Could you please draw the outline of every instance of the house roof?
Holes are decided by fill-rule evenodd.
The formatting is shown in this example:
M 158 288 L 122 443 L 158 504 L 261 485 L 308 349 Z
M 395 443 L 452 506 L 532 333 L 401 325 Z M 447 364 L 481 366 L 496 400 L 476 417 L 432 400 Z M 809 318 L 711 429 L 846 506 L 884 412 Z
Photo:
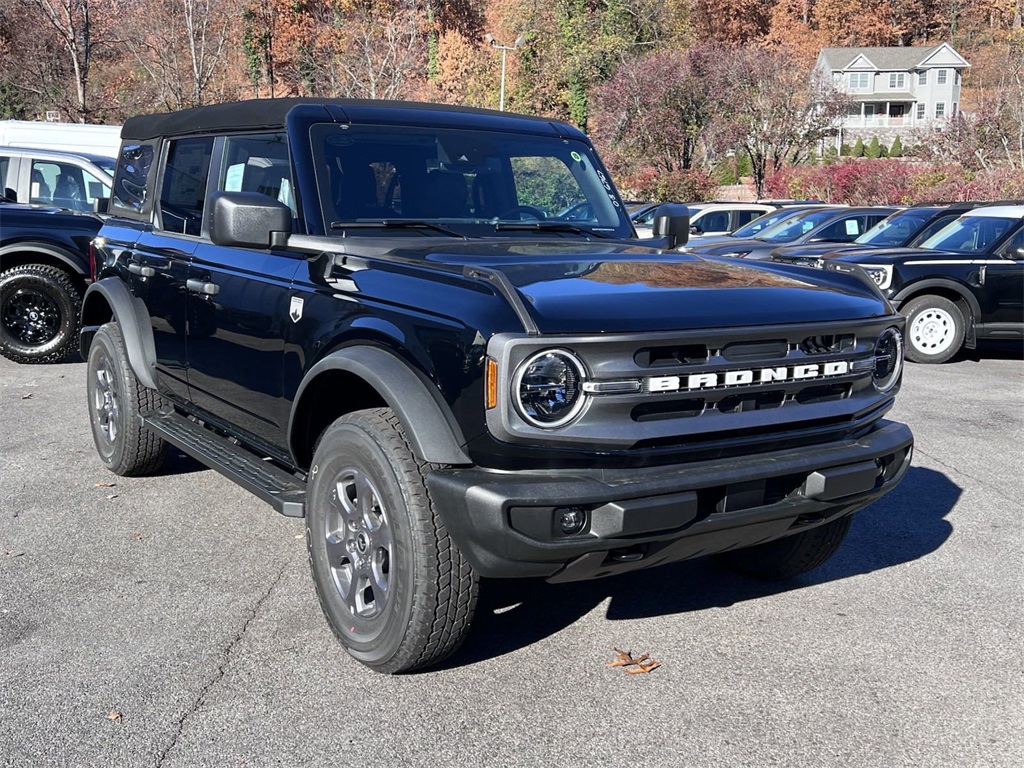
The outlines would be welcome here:
M 945 47 L 958 61 L 964 62 L 958 66 L 969 66 L 969 64 L 946 43 L 935 46 L 871 47 L 822 48 L 820 55 L 827 67 L 832 70 L 846 70 L 860 57 L 864 57 L 880 71 L 909 71 L 925 65 L 926 60 Z

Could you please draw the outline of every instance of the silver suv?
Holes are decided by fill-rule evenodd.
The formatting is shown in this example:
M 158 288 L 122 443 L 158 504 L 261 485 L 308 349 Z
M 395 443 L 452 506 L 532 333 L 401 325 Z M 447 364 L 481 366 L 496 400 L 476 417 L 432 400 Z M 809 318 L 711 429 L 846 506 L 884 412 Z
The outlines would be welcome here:
M 9 201 L 58 207 L 71 210 L 92 211 L 98 199 L 110 197 L 115 162 L 113 158 L 90 154 L 16 147 L 0 147 L 0 190 Z

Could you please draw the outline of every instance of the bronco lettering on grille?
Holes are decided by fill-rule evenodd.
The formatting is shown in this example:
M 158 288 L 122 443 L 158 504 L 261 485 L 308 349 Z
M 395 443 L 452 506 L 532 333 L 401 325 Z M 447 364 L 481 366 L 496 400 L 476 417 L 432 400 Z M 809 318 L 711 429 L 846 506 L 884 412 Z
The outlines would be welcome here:
M 831 362 L 772 367 L 757 369 L 736 370 L 711 373 L 699 373 L 686 376 L 672 376 L 650 377 L 646 379 L 645 392 L 656 392 L 691 391 L 723 387 L 816 379 L 842 375 L 849 373 L 851 369 L 850 361 L 831 361 Z

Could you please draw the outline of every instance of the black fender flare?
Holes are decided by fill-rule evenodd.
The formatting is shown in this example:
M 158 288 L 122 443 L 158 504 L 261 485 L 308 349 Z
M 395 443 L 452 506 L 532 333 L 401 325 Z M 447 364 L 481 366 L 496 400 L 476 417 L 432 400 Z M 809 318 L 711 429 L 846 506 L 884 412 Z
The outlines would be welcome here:
M 4 257 L 13 254 L 40 254 L 54 259 L 67 267 L 70 272 L 81 277 L 87 277 L 87 269 L 83 264 L 85 257 L 81 256 L 75 257 L 70 250 L 54 244 L 29 241 L 10 243 L 0 248 L 0 265 L 3 265 Z
M 289 448 L 293 456 L 297 455 L 294 424 L 297 411 L 306 387 L 326 370 L 338 370 L 356 375 L 373 387 L 401 421 L 414 454 L 422 460 L 433 463 L 460 465 L 473 464 L 464 450 L 465 442 L 461 429 L 438 390 L 425 375 L 394 354 L 376 346 L 361 345 L 346 347 L 330 354 L 319 361 L 307 372 L 299 386 L 294 399 L 288 427 Z
M 151 389 L 157 389 L 156 378 L 156 358 L 151 325 L 147 310 L 141 301 L 132 296 L 121 279 L 111 277 L 102 279 L 90 285 L 86 291 L 83 301 L 80 349 L 83 359 L 88 359 L 88 353 L 92 338 L 101 325 L 112 315 L 120 327 L 131 367 L 140 383 Z
M 956 293 L 967 302 L 974 317 L 978 317 L 981 312 L 980 304 L 971 291 L 956 281 L 933 278 L 913 282 L 902 288 L 890 301 L 897 307 L 903 303 L 909 296 L 931 289 L 942 289 Z

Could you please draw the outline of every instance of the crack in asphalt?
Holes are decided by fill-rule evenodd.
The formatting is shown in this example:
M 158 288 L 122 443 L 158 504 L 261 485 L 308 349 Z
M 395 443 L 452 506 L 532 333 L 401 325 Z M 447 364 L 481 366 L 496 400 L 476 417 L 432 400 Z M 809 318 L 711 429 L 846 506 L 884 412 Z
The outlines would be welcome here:
M 975 476 L 967 472 L 962 469 L 949 464 L 919 448 L 915 444 L 914 451 L 915 455 L 919 454 L 924 456 L 945 468 L 976 482 L 998 496 L 1008 501 L 1015 503 L 1019 503 L 1020 499 L 1007 494 L 1008 493 L 986 480 Z
M 203 707 L 210 692 L 225 676 L 227 668 L 230 663 L 233 650 L 246 634 L 249 627 L 259 613 L 262 606 L 266 601 L 283 578 L 288 564 L 284 564 L 265 592 L 255 603 L 240 629 L 229 642 L 222 652 L 223 659 L 212 676 L 203 686 L 189 709 L 183 713 L 178 720 L 175 732 L 166 748 L 162 750 L 157 759 L 156 766 L 160 768 L 181 737 L 188 719 Z

